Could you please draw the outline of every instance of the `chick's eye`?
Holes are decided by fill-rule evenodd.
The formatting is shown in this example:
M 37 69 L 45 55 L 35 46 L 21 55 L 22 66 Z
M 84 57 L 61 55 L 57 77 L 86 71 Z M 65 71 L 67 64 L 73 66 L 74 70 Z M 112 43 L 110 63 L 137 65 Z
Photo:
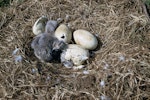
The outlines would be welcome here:
M 66 37 L 64 35 L 60 37 L 64 39 Z
M 54 52 L 52 53 L 57 52 L 59 51 L 59 49 L 55 49 L 51 51 Z

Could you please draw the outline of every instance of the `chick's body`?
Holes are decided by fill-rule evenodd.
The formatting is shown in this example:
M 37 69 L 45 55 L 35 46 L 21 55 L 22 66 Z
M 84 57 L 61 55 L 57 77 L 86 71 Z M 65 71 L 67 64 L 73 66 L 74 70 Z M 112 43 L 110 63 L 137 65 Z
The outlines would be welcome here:
M 59 24 L 62 20 L 60 19 L 56 20 L 58 21 L 53 20 L 49 20 L 45 17 L 40 17 L 35 23 L 33 27 L 33 34 L 35 31 L 39 31 L 42 32 L 34 35 L 36 35 L 31 44 L 32 49 L 34 49 L 34 52 L 35 56 L 43 62 L 50 62 L 54 60 L 59 60 L 60 58 L 60 54 L 65 46 L 66 44 L 63 42 L 58 40 L 54 35 L 55 30 Z
M 45 28 L 45 32 L 48 33 L 53 33 L 58 26 L 59 23 L 57 21 L 53 20 L 49 20 L 46 24 Z
M 61 57 L 59 57 L 61 52 L 63 48 L 63 46 L 64 48 L 66 44 L 64 42 L 60 41 L 51 34 L 49 33 L 44 33 L 37 35 L 34 39 L 31 44 L 31 46 L 34 50 L 34 53 L 36 57 L 42 61 L 47 62 L 51 62 L 53 60 L 57 60 Z

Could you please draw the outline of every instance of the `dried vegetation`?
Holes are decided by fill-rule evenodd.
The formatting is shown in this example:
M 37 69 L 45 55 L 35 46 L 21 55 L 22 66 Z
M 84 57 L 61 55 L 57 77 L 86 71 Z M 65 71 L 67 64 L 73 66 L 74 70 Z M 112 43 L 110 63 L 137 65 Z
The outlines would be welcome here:
M 0 8 L 0 98 L 3 100 L 7 99 L 14 100 L 53 100 L 150 100 L 150 29 L 149 20 L 146 15 L 140 0 L 18 0 L 14 0 L 9 6 Z M 95 51 L 95 56 L 88 61 L 85 68 L 78 70 L 68 69 L 62 66 L 62 64 L 56 63 L 41 63 L 36 59 L 30 46 L 30 44 L 34 36 L 32 32 L 32 27 L 35 21 L 42 15 L 44 15 L 51 19 L 64 18 L 64 23 L 68 23 L 73 30 L 80 29 L 80 28 L 85 29 L 98 36 L 103 44 L 99 50 Z M 17 48 L 19 49 L 15 51 L 12 56 L 12 52 Z M 17 61 L 17 57 L 21 57 Z

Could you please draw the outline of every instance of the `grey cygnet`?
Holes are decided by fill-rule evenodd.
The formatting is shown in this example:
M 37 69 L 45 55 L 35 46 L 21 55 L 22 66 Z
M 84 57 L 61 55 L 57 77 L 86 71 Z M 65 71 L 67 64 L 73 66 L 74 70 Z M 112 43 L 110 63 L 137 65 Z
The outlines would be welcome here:
M 54 32 L 58 26 L 63 20 L 64 19 L 58 18 L 56 22 L 56 20 L 50 20 L 46 23 L 45 30 L 46 33 L 54 33 Z
M 34 52 L 35 56 L 43 62 L 50 62 L 54 60 L 60 60 L 60 54 L 62 51 L 66 46 L 66 44 L 62 41 L 60 41 L 56 38 L 50 34 L 48 33 L 43 33 L 35 37 L 31 44 L 31 46 L 34 50 Z
M 58 21 L 51 20 L 47 22 L 45 29 L 45 33 L 40 34 L 35 37 L 31 44 L 32 49 L 34 49 L 34 52 L 35 56 L 43 62 L 50 62 L 54 60 L 59 60 L 60 62 L 60 55 L 63 49 L 67 46 L 66 43 L 62 42 L 64 41 L 60 41 L 54 36 L 54 32 L 57 27 L 59 23 Z
M 47 22 L 45 28 L 45 32 L 48 33 L 54 33 L 55 30 L 58 26 L 58 22 L 54 20 L 51 20 Z

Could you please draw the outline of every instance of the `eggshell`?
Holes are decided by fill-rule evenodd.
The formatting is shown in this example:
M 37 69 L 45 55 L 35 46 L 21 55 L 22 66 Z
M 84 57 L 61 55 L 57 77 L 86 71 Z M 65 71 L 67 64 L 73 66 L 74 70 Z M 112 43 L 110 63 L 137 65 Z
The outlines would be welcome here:
M 73 64 L 73 65 L 77 65 L 78 66 L 83 64 L 89 57 L 89 51 L 83 48 L 79 45 L 75 44 L 69 44 L 67 49 L 62 52 L 61 56 L 61 60 L 62 64 L 64 61 L 67 66 L 67 62 L 66 64 L 67 61 L 69 65 L 71 65 L 70 62 L 74 63 Z
M 71 41 L 72 37 L 72 33 L 70 29 L 69 30 L 69 26 L 68 28 L 65 24 L 61 24 L 60 27 L 59 25 L 55 32 L 56 39 L 57 38 L 59 38 L 57 39 L 65 42 L 65 43 L 69 43 Z
M 89 50 L 93 50 L 96 49 L 97 45 L 98 45 L 98 41 L 96 37 L 94 35 L 87 31 L 82 29 L 80 29 L 75 31 L 74 30 L 73 37 L 74 39 L 76 44 L 80 45 L 84 48 Z
M 44 16 L 43 16 L 38 19 L 36 21 L 33 26 L 32 30 L 35 35 L 37 35 L 45 32 L 45 27 L 48 20 L 48 18 Z

